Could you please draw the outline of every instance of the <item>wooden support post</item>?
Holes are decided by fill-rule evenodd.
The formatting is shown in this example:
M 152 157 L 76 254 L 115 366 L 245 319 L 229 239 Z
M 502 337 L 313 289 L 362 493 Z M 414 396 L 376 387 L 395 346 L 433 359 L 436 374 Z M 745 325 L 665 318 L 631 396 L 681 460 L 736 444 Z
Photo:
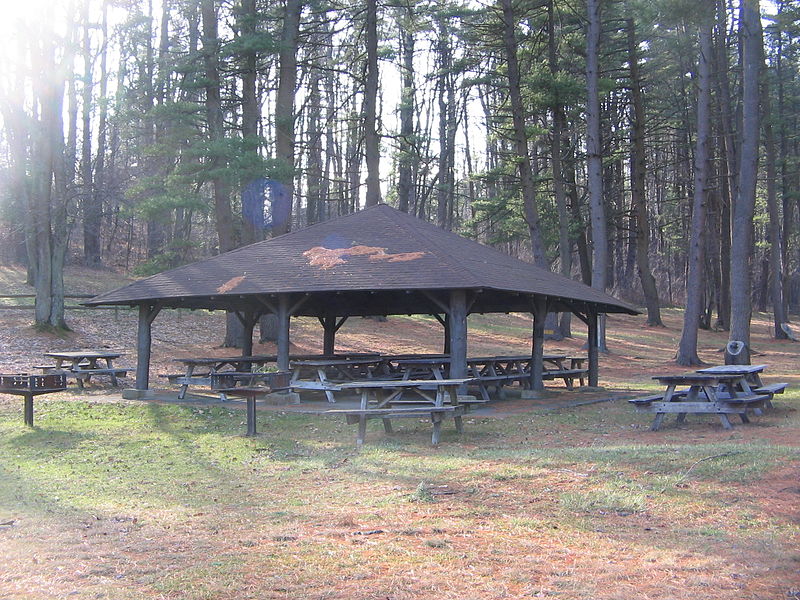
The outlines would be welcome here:
M 256 313 L 252 310 L 246 310 L 243 314 L 242 325 L 243 323 L 243 333 L 242 356 L 252 356 L 253 352 L 253 330 L 258 319 Z
M 587 320 L 586 320 L 588 332 L 587 338 L 588 358 L 588 383 L 590 387 L 597 387 L 599 378 L 599 349 L 598 345 L 599 341 L 598 313 L 594 309 L 590 309 L 587 313 Z
M 451 360 L 449 378 L 461 378 L 467 375 L 467 313 L 466 292 L 462 290 L 450 290 L 449 315 L 449 352 Z
M 450 332 L 450 320 L 449 315 L 445 314 L 444 319 L 443 328 L 444 326 L 444 339 L 443 354 L 449 355 L 451 350 L 450 345 L 451 345 Z
M 289 336 L 290 326 L 290 298 L 288 294 L 282 294 L 278 297 L 277 314 L 278 323 L 277 340 L 277 367 L 279 371 L 288 371 L 290 360 L 290 340 Z
M 326 316 L 321 319 L 324 331 L 323 344 L 323 354 L 327 356 L 332 356 L 335 352 L 335 338 L 337 329 L 336 326 L 336 316 Z
M 531 391 L 540 391 L 544 390 L 543 377 L 544 364 L 543 360 L 544 348 L 545 323 L 547 315 L 547 298 L 543 296 L 534 296 L 532 303 L 533 326 L 532 329 L 532 358 L 530 378 Z
M 151 325 L 160 310 L 160 305 L 140 304 L 139 309 L 137 340 L 137 358 L 136 381 L 136 389 L 143 391 L 149 389 L 149 379 L 151 348 Z

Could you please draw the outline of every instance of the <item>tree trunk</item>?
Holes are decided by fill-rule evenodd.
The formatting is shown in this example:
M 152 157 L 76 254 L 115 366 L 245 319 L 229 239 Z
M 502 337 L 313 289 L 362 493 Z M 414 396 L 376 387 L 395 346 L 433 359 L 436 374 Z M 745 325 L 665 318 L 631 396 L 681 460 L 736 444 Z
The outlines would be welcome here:
M 572 240 L 570 234 L 570 219 L 562 163 L 562 145 L 564 133 L 566 129 L 566 117 L 564 113 L 563 101 L 560 97 L 559 88 L 556 83 L 560 69 L 558 61 L 557 44 L 555 28 L 554 0 L 548 0 L 547 6 L 548 52 L 548 60 L 550 72 L 553 81 L 552 88 L 553 102 L 551 107 L 552 117 L 551 150 L 551 166 L 553 182 L 553 189 L 558 215 L 559 249 L 559 271 L 564 277 L 571 278 L 572 260 Z M 571 312 L 561 313 L 561 319 L 554 324 L 554 339 L 560 339 L 564 337 L 571 337 Z
M 740 4 L 740 36 L 742 47 L 742 127 L 738 193 L 733 207 L 732 230 L 732 239 L 736 240 L 731 249 L 731 324 L 729 340 L 743 342 L 745 348 L 737 355 L 726 354 L 726 364 L 750 364 L 750 326 L 752 310 L 751 299 L 752 285 L 753 222 L 757 177 L 759 138 L 759 71 L 762 58 L 760 17 L 758 0 L 742 0 Z
M 286 0 L 280 45 L 278 83 L 275 107 L 275 156 L 280 171 L 273 177 L 281 184 L 272 193 L 272 237 L 286 233 L 291 230 L 292 206 L 294 187 L 295 165 L 295 99 L 297 80 L 297 49 L 300 21 L 303 4 L 302 0 Z
M 528 139 L 526 129 L 526 113 L 521 91 L 521 77 L 517 53 L 518 45 L 515 29 L 519 17 L 514 13 L 512 0 L 500 0 L 503 13 L 503 38 L 504 52 L 507 64 L 507 74 L 513 126 L 513 142 L 517 160 L 525 217 L 529 230 L 534 263 L 541 268 L 549 269 L 544 246 L 541 235 L 538 208 L 536 202 L 536 192 L 531 161 L 528 149 Z
M 587 177 L 591 222 L 591 231 L 593 248 L 592 257 L 592 287 L 602 291 L 606 289 L 608 262 L 608 242 L 603 190 L 602 159 L 602 148 L 600 136 L 599 67 L 599 48 L 601 25 L 601 0 L 587 0 L 588 23 L 587 36 L 587 57 L 586 62 L 587 96 L 586 117 L 587 125 L 586 144 L 587 162 Z M 607 351 L 604 332 L 604 322 L 598 326 L 598 346 L 601 351 Z
M 400 130 L 398 168 L 398 209 L 404 212 L 408 212 L 410 207 L 415 206 L 415 166 L 417 162 L 414 156 L 415 151 L 414 136 L 415 93 L 414 68 L 415 35 L 411 23 L 413 16 L 413 10 L 410 6 L 404 10 L 408 18 L 407 22 L 399 18 L 402 61 L 402 87 L 399 110 Z
M 367 174 L 365 203 L 367 207 L 378 204 L 381 200 L 379 162 L 380 164 L 380 142 L 377 124 L 377 102 L 379 90 L 377 12 L 377 0 L 366 0 L 366 51 L 367 57 L 364 96 L 364 134 Z
M 631 85 L 632 123 L 632 145 L 630 171 L 631 181 L 631 201 L 635 220 L 636 264 L 643 291 L 647 313 L 647 324 L 651 326 L 663 326 L 660 314 L 660 306 L 656 284 L 650 265 L 649 256 L 650 237 L 645 184 L 646 173 L 645 132 L 646 115 L 643 101 L 639 68 L 638 45 L 635 33 L 634 18 L 627 18 L 628 61 Z
M 89 9 L 89 2 L 84 4 L 83 17 L 83 66 L 84 64 L 82 99 L 82 123 L 81 168 L 84 257 L 84 264 L 91 267 L 97 267 L 101 262 L 101 250 L 100 233 L 102 210 L 98 197 L 94 190 L 93 177 L 91 133 L 92 129 L 92 120 L 93 60 L 90 36 Z
M 108 103 L 102 100 L 99 107 L 97 152 L 94 168 L 93 208 L 98 211 L 99 218 L 96 231 L 98 243 L 101 243 L 103 208 L 104 200 L 108 191 L 108 185 L 105 162 L 107 149 Z M 108 79 L 107 59 L 108 55 L 108 8 L 109 0 L 104 0 L 102 7 L 101 33 L 102 37 L 100 53 L 100 83 L 99 96 L 103 99 L 107 97 Z M 97 262 L 100 263 L 102 258 L 101 249 L 97 249 Z
M 785 308 L 783 255 L 782 223 L 776 189 L 777 181 L 776 164 L 777 160 L 774 135 L 771 117 L 771 100 L 768 85 L 765 80 L 762 92 L 762 100 L 767 192 L 767 201 L 769 217 L 768 235 L 769 241 L 769 294 L 773 309 L 773 334 L 776 339 L 787 339 L 788 337 L 782 326 L 788 320 Z
M 686 304 L 682 334 L 676 358 L 678 364 L 688 366 L 701 364 L 697 351 L 698 329 L 703 299 L 704 244 L 703 235 L 705 229 L 709 155 L 710 123 L 710 66 L 712 46 L 712 26 L 710 22 L 702 24 L 699 32 L 700 48 L 697 76 L 698 93 L 697 114 L 697 137 L 695 155 L 695 164 L 694 191 L 686 298 Z
M 33 227 L 36 264 L 34 271 L 36 295 L 34 312 L 36 325 L 45 327 L 65 328 L 63 270 L 68 238 L 68 218 L 67 172 L 71 172 L 75 165 L 65 165 L 70 155 L 65 150 L 63 131 L 63 106 L 64 78 L 52 75 L 65 72 L 56 63 L 52 23 L 48 21 L 41 27 L 42 39 L 36 41 L 41 47 L 34 50 L 34 92 L 39 100 L 40 113 L 32 141 L 30 209 Z
M 202 45 L 205 73 L 206 109 L 209 142 L 212 146 L 221 144 L 225 137 L 219 66 L 219 54 L 218 23 L 214 0 L 202 0 L 201 13 L 203 28 Z M 214 208 L 220 253 L 227 252 L 235 247 L 235 243 L 229 185 L 222 172 L 225 168 L 225 159 L 218 150 L 210 158 L 211 181 L 213 188 Z
M 720 147 L 723 174 L 722 183 L 722 197 L 720 215 L 720 280 L 718 316 L 715 326 L 719 329 L 726 330 L 730 328 L 730 290 L 731 210 L 738 187 L 738 152 L 733 125 L 734 121 L 734 112 L 732 106 L 735 98 L 731 92 L 728 75 L 731 71 L 729 61 L 727 43 L 727 5 L 725 0 L 719 0 L 716 4 L 717 19 L 716 23 L 715 54 L 716 62 L 714 72 L 717 84 L 717 93 L 720 104 L 720 130 L 723 138 Z
M 258 166 L 260 160 L 259 148 L 260 150 L 259 125 L 260 109 L 257 92 L 257 53 L 254 47 L 256 43 L 256 25 L 258 17 L 255 0 L 241 0 L 240 8 L 237 18 L 244 49 L 241 54 L 240 59 L 242 132 L 243 152 L 249 155 L 248 162 Z M 243 187 L 241 191 L 242 211 L 242 244 L 249 244 L 263 239 L 263 221 L 264 201 L 263 186 L 259 185 L 263 175 L 250 172 L 242 180 Z

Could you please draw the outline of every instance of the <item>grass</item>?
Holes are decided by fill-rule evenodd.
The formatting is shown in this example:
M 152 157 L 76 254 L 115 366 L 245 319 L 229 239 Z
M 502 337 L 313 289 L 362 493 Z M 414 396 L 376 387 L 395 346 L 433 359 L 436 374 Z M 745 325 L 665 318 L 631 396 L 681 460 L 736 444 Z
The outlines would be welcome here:
M 796 523 L 765 514 L 761 497 L 747 492 L 782 466 L 800 464 L 798 446 L 760 440 L 727 440 L 717 436 L 705 443 L 642 443 L 611 438 L 600 442 L 586 427 L 591 423 L 614 432 L 629 428 L 628 407 L 618 404 L 589 406 L 570 413 L 556 411 L 518 418 L 486 419 L 472 425 L 462 441 L 451 431 L 439 449 L 430 450 L 428 424 L 410 422 L 403 432 L 389 437 L 372 428 L 375 438 L 360 453 L 352 446 L 352 429 L 335 419 L 260 411 L 258 438 L 243 437 L 243 413 L 227 408 L 104 403 L 42 399 L 37 405 L 37 428 L 30 430 L 21 425 L 17 403 L 0 403 L 0 522 L 14 520 L 39 539 L 49 527 L 57 530 L 32 546 L 54 564 L 68 563 L 75 533 L 99 527 L 141 559 L 108 558 L 105 569 L 88 578 L 91 597 L 212 599 L 236 589 L 234 598 L 332 597 L 457 597 L 509 597 L 546 579 L 552 597 L 612 597 L 591 584 L 576 585 L 572 579 L 621 545 L 636 543 L 638 553 L 657 556 L 650 569 L 697 569 L 714 574 L 718 554 L 756 545 L 773 570 L 797 565 L 787 552 L 800 533 Z M 501 586 L 481 588 L 482 577 L 466 571 L 444 596 L 431 595 L 424 584 L 406 581 L 416 569 L 429 569 L 426 581 L 473 563 L 499 567 Z M 533 539 L 550 558 L 552 569 L 537 563 L 530 573 L 505 571 L 504 560 L 527 561 Z M 580 445 L 559 447 L 530 441 L 564 434 Z M 582 553 L 581 560 L 560 561 L 556 546 Z M 14 539 L 0 540 L 0 550 L 20 552 Z M 661 532 L 656 542 L 639 538 L 642 529 Z M 468 596 L 475 585 L 487 595 Z M 797 394 L 782 399 L 797 406 Z M 663 530 L 663 523 L 679 523 L 678 527 Z M 332 579 L 334 592 L 320 583 Z M 102 551 L 106 540 L 91 543 Z M 152 560 L 164 566 L 154 572 Z
M 244 412 L 225 406 L 165 405 L 112 401 L 97 389 L 82 397 L 56 393 L 36 400 L 36 429 L 23 427 L 19 398 L 0 397 L 0 598 L 19 600 L 74 597 L 114 600 L 255 599 L 462 599 L 554 598 L 611 600 L 633 597 L 676 600 L 790 597 L 800 586 L 800 433 L 800 392 L 794 386 L 776 400 L 776 410 L 728 433 L 714 417 L 691 417 L 679 428 L 671 418 L 661 432 L 649 432 L 650 415 L 637 413 L 623 400 L 556 410 L 525 408 L 498 418 L 466 417 L 463 436 L 446 422 L 439 447 L 430 447 L 430 422 L 403 419 L 388 436 L 379 421 L 369 423 L 366 446 L 356 450 L 353 427 L 338 419 L 259 410 L 259 437 L 244 437 Z M 612 317 L 609 331 L 614 353 L 601 358 L 604 381 L 612 394 L 653 393 L 661 388 L 647 374 L 677 368 L 669 359 L 680 311 L 664 310 L 670 329 L 650 329 Z M 515 352 L 529 348 L 530 323 L 524 315 L 470 318 L 474 353 Z M 178 330 L 160 329 L 155 350 L 165 356 L 198 352 L 195 330 L 213 330 L 215 315 L 175 313 Z M 399 317 L 398 352 L 439 348 L 441 326 L 429 317 Z M 352 318 L 341 332 L 342 349 L 370 349 L 393 324 Z M 798 345 L 771 344 L 760 338 L 756 345 L 773 353 L 762 362 L 789 364 L 769 378 L 793 380 Z M 711 361 L 725 333 L 701 332 L 704 356 Z M 318 323 L 297 319 L 297 341 L 318 340 Z M 560 352 L 580 352 L 581 330 L 573 341 L 559 342 Z M 757 315 L 755 331 L 768 329 L 762 315 Z M 81 287 L 89 282 L 89 272 L 76 275 Z M 0 281 L 20 275 L 0 270 Z

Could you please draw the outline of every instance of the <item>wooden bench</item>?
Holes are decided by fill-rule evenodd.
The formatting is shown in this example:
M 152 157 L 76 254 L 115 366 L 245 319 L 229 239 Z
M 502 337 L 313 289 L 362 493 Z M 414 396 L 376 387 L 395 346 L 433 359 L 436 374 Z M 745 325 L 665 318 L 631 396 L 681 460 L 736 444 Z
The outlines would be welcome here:
M 383 420 L 384 429 L 388 433 L 392 433 L 391 418 L 416 418 L 428 416 L 433 424 L 433 431 L 431 441 L 432 445 L 437 445 L 440 439 L 441 425 L 444 416 L 449 414 L 455 417 L 462 415 L 464 410 L 459 406 L 434 406 L 372 408 L 360 409 L 343 409 L 329 410 L 325 414 L 345 415 L 347 424 L 359 424 L 358 430 L 357 445 L 363 445 L 366 434 L 366 420 L 378 418 Z M 462 430 L 460 419 L 456 419 L 456 429 L 460 434 Z
M 632 404 L 637 407 L 647 407 L 653 402 L 659 401 L 663 401 L 663 395 L 654 395 L 648 396 L 628 399 L 628 402 Z
M 563 379 L 566 387 L 571 391 L 574 387 L 574 379 L 578 378 L 582 382 L 588 373 L 588 369 L 582 368 L 576 368 L 572 369 L 546 370 L 542 372 L 542 380 Z
M 759 387 L 753 391 L 757 394 L 769 394 L 771 395 L 784 393 L 785 389 L 788 387 L 789 383 L 782 382 Z
M 754 390 L 754 393 L 759 394 L 767 395 L 768 397 L 764 404 L 765 408 L 773 409 L 772 399 L 775 394 L 783 394 L 789 383 L 785 382 L 781 382 L 763 386 L 763 385 Z
M 99 375 L 110 375 L 111 381 L 114 386 L 118 385 L 117 377 L 127 377 L 128 371 L 133 371 L 133 368 L 125 367 L 114 367 L 112 368 L 85 368 L 73 369 L 69 371 L 77 380 L 79 388 L 83 388 L 85 383 L 90 381 L 92 376 Z
M 503 399 L 505 395 L 503 388 L 504 385 L 509 385 L 519 381 L 523 382 L 529 378 L 529 375 L 522 373 L 507 373 L 509 374 L 486 375 L 475 375 L 473 384 L 478 386 L 482 398 L 484 402 L 490 401 L 488 389 L 489 385 L 494 385 L 500 398 Z
M 65 373 L 68 375 L 72 374 L 69 366 L 63 365 L 60 367 L 54 364 L 49 365 L 36 365 L 31 368 L 41 370 L 43 374 L 58 373 Z M 81 363 L 79 366 L 83 368 L 88 368 L 90 363 L 86 363 Z
M 392 406 L 423 407 L 435 406 L 433 402 L 429 402 L 419 399 L 398 399 L 388 402 Z M 482 398 L 468 397 L 460 397 L 458 401 L 459 406 L 463 406 L 466 413 L 474 405 L 482 405 L 487 403 L 488 401 Z M 449 400 L 445 400 L 444 405 L 450 405 Z
M 182 384 L 186 381 L 190 381 L 192 383 L 199 383 L 202 379 L 206 384 L 210 383 L 210 372 L 206 373 L 193 373 L 190 377 L 183 373 L 160 374 L 159 377 L 168 379 L 169 383 L 178 384 Z

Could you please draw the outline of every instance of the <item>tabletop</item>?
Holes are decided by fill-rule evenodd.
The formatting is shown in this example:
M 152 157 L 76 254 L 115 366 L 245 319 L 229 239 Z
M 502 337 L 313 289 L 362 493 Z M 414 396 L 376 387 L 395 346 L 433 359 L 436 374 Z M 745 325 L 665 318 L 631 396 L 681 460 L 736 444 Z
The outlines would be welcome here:
M 681 385 L 691 385 L 714 386 L 719 384 L 720 380 L 740 378 L 742 375 L 732 374 L 715 374 L 693 373 L 688 373 L 684 374 L 656 375 L 651 378 L 668 385 L 680 384 Z
M 43 354 L 49 357 L 66 359 L 71 360 L 83 358 L 119 358 L 123 353 L 112 351 L 90 350 L 71 351 L 50 351 Z
M 262 362 L 276 362 L 277 357 L 273 355 L 264 355 L 260 356 L 242 356 L 220 357 L 195 357 L 173 358 L 173 361 L 185 364 L 203 365 L 233 362 L 243 363 Z
M 768 365 L 718 365 L 715 366 L 697 370 L 697 373 L 706 374 L 724 374 L 737 375 L 759 373 L 766 369 Z
M 376 355 L 371 357 L 367 356 L 350 358 L 340 358 L 324 359 L 292 360 L 290 364 L 293 366 L 312 367 L 341 366 L 350 366 L 367 365 L 381 362 L 386 359 Z
M 473 380 L 470 378 L 453 378 L 455 379 L 429 380 L 368 380 L 356 382 L 351 382 L 339 384 L 339 388 L 346 389 L 377 388 L 421 387 L 423 386 L 460 386 Z

